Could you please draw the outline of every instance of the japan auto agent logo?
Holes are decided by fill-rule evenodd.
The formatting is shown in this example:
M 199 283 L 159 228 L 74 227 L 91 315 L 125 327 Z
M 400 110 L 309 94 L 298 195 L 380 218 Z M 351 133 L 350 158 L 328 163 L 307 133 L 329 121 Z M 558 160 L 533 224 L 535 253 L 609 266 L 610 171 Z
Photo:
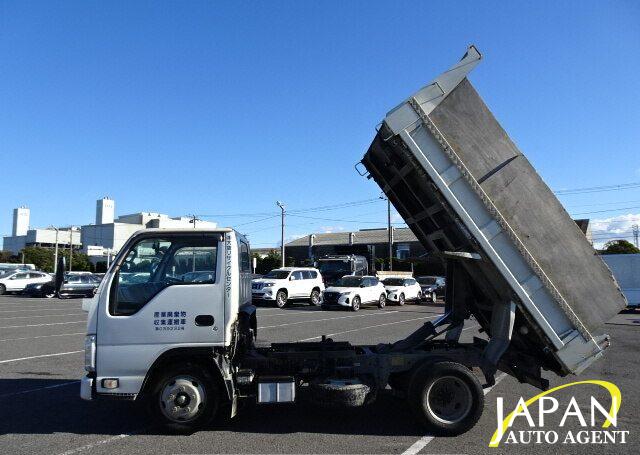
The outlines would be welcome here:
M 519 398 L 514 410 L 505 416 L 505 405 L 502 397 L 497 397 L 497 427 L 489 443 L 489 447 L 496 448 L 502 445 L 550 444 L 555 445 L 620 444 L 627 443 L 629 431 L 618 429 L 618 414 L 622 399 L 620 390 L 614 383 L 600 380 L 586 380 L 561 385 L 543 392 L 525 401 L 523 397 Z M 579 386 L 594 386 L 604 387 L 610 397 L 610 402 L 601 403 L 592 395 L 589 400 L 582 398 L 578 400 L 573 394 L 567 403 L 566 397 L 562 401 L 552 395 L 558 390 Z M 561 418 L 559 424 L 551 425 L 548 421 L 554 414 Z M 577 423 L 581 429 L 577 430 L 566 429 L 565 425 Z

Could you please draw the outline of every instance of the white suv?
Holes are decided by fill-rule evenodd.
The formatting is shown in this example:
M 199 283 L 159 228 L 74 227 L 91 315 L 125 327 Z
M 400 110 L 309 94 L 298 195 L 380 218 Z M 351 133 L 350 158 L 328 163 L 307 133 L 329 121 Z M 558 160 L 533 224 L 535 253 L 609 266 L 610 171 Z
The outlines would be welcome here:
M 52 277 L 44 272 L 28 271 L 19 271 L 12 273 L 7 273 L 0 278 L 0 295 L 6 292 L 22 292 L 28 284 L 37 283 L 44 283 L 52 281 Z
M 370 276 L 344 276 L 334 285 L 326 289 L 323 295 L 322 309 L 339 308 L 349 308 L 353 311 L 358 311 L 362 305 L 371 304 L 375 304 L 381 309 L 385 308 L 386 300 L 386 292 L 384 286 L 376 277 Z
M 262 278 L 252 280 L 252 299 L 256 301 L 270 301 L 275 302 L 276 306 L 280 308 L 284 307 L 289 300 L 302 299 L 309 300 L 312 305 L 320 305 L 321 301 L 321 296 L 324 289 L 322 278 L 318 270 L 314 268 L 285 267 L 272 270 Z

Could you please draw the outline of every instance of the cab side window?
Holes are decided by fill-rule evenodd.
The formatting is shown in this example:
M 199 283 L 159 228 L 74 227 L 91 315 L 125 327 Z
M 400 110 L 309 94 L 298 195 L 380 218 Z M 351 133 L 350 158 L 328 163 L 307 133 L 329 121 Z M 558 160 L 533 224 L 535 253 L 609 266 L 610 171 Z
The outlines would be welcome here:
M 241 241 L 239 244 L 239 249 L 240 253 L 239 257 L 240 263 L 240 272 L 246 272 L 251 273 L 251 260 L 249 250 L 249 246 L 245 243 Z
M 304 279 L 303 272 L 301 271 L 295 271 L 291 274 L 292 280 L 300 280 Z
M 216 283 L 217 259 L 219 236 L 198 234 L 190 235 L 185 234 L 180 236 L 143 238 L 131 247 L 123 258 L 119 260 L 118 270 L 111 285 L 110 294 L 109 311 L 111 315 L 124 316 L 135 314 L 156 295 L 167 287 L 175 285 L 200 285 Z

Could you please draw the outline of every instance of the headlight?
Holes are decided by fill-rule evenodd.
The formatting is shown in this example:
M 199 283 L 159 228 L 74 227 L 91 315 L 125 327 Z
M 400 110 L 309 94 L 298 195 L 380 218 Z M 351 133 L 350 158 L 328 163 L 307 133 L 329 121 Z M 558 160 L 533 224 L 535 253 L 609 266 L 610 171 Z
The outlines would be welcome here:
M 84 361 L 85 365 L 84 367 L 86 371 L 91 372 L 95 371 L 96 345 L 96 335 L 89 335 L 85 337 L 84 346 L 85 359 Z
M 273 283 L 265 283 L 264 282 L 263 287 L 271 287 L 275 284 Z
M 348 296 L 352 293 L 350 292 L 344 292 L 339 295 L 342 297 Z

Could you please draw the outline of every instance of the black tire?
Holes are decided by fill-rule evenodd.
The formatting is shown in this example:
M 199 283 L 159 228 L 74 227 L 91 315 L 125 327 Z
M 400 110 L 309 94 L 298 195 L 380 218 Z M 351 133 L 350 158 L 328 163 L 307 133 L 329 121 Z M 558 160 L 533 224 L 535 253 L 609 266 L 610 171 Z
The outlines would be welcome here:
M 320 291 L 317 289 L 313 289 L 310 296 L 310 304 L 313 306 L 318 306 L 321 304 Z
M 0 295 L 2 295 L 6 293 L 6 286 L 4 284 L 0 284 Z
M 378 303 L 378 307 L 379 309 L 383 309 L 385 307 L 386 303 L 386 295 L 383 293 L 382 293 L 379 298 Z
M 222 404 L 221 392 L 216 382 L 209 372 L 200 366 L 188 363 L 171 367 L 165 372 L 160 374 L 153 383 L 150 393 L 146 398 L 147 408 L 152 418 L 158 422 L 171 432 L 187 434 L 201 428 L 215 418 Z M 199 409 L 192 418 L 183 420 L 171 419 L 166 415 L 171 411 L 162 411 L 170 402 L 175 408 L 179 406 L 188 408 L 190 401 L 182 405 L 176 405 L 182 391 L 178 394 L 172 403 L 167 400 L 166 392 L 177 380 L 182 381 L 186 378 L 190 380 L 191 385 L 204 391 L 203 399 L 198 405 Z M 187 400 L 194 399 L 187 396 Z M 184 396 L 189 392 L 188 388 Z
M 341 384 L 311 383 L 310 389 L 313 402 L 324 408 L 330 408 L 357 407 L 366 405 L 367 397 L 371 390 L 370 387 L 364 384 Z
M 352 308 L 351 306 L 352 311 L 359 311 L 361 304 L 360 298 L 359 296 L 355 296 L 352 300 Z
M 477 422 L 482 414 L 484 406 L 484 394 L 481 384 L 472 372 L 462 364 L 446 361 L 424 364 L 414 372 L 409 385 L 407 399 L 412 410 L 420 422 L 436 435 L 441 436 L 453 436 L 461 434 L 472 428 Z
M 424 299 L 422 292 L 420 292 L 422 291 L 418 292 L 416 302 L 418 303 L 422 303 L 423 297 Z
M 288 297 L 287 291 L 283 289 L 282 289 L 277 292 L 276 297 L 275 303 L 278 308 L 282 308 L 286 306 Z
M 406 301 L 404 293 L 402 293 L 399 295 L 398 304 L 400 306 L 404 306 Z

